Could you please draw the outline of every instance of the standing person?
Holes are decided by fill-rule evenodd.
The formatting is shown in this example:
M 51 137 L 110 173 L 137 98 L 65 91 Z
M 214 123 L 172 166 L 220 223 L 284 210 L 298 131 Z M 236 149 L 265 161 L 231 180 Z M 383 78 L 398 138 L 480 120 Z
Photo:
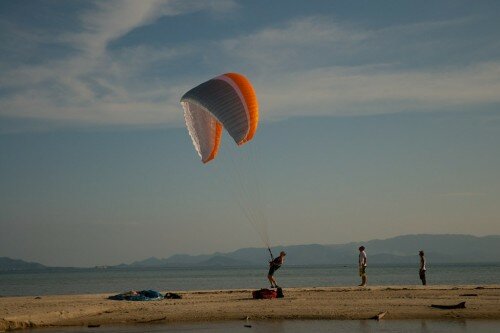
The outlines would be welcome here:
M 284 262 L 285 260 L 286 253 L 283 251 L 281 251 L 279 256 L 269 262 L 270 267 L 269 270 L 268 275 L 268 279 L 271 285 L 271 288 L 279 288 L 279 286 L 277 285 L 273 275 L 274 275 L 275 271 L 279 269 Z
M 419 251 L 420 261 L 419 276 L 422 282 L 422 285 L 426 286 L 426 260 L 423 249 Z
M 362 280 L 361 284 L 359 286 L 365 287 L 367 283 L 366 269 L 367 263 L 367 257 L 364 246 L 360 246 L 359 249 L 359 263 L 358 261 L 359 267 L 359 274 Z

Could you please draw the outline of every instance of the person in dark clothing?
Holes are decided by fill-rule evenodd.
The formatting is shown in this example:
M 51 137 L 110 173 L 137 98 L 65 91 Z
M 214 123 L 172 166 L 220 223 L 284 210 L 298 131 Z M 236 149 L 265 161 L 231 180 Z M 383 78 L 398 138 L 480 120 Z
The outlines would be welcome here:
M 268 274 L 268 279 L 271 285 L 271 288 L 279 288 L 273 276 L 276 270 L 279 269 L 284 262 L 286 254 L 284 251 L 281 251 L 279 256 L 271 261 L 269 263 L 270 266 Z
M 420 261 L 419 276 L 422 282 L 422 285 L 426 285 L 426 261 L 423 249 L 419 251 Z

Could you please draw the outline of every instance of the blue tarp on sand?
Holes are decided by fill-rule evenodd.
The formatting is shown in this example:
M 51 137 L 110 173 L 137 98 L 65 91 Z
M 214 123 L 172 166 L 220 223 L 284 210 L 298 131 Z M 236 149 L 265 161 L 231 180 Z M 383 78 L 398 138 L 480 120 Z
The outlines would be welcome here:
M 160 300 L 164 299 L 163 294 L 162 296 L 159 292 L 152 290 L 144 290 L 140 291 L 131 291 L 120 294 L 109 296 L 108 299 L 115 300 L 138 301 L 147 301 Z

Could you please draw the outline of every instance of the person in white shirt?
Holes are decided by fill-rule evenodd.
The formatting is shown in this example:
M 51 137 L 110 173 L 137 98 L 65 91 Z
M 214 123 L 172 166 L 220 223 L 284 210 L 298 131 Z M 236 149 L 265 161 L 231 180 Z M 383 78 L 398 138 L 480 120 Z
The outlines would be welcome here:
M 367 283 L 366 269 L 367 263 L 367 257 L 364 246 L 360 246 L 359 249 L 359 276 L 360 276 L 362 280 L 360 285 L 359 286 L 365 287 Z
M 423 249 L 419 251 L 420 261 L 419 276 L 422 282 L 422 285 L 426 285 L 426 261 Z

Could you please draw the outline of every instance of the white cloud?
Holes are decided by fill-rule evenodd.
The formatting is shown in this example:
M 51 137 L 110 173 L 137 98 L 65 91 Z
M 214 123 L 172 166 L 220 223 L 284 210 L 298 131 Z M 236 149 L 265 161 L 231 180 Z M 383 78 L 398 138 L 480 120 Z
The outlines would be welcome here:
M 220 61 L 222 54 L 224 63 L 229 63 L 237 67 L 243 66 L 255 74 L 284 74 L 290 71 L 295 71 L 307 68 L 317 68 L 329 64 L 336 64 L 336 58 L 345 57 L 354 52 L 356 48 L 370 36 L 370 32 L 347 24 L 340 24 L 322 17 L 313 16 L 297 20 L 293 20 L 281 26 L 265 28 L 252 34 L 224 40 L 209 48 L 219 52 L 212 57 L 215 62 Z
M 240 37 L 192 44 L 188 42 L 169 47 L 155 47 L 145 46 L 123 47 L 118 51 L 108 50 L 109 43 L 122 37 L 138 27 L 152 23 L 159 18 L 201 10 L 214 11 L 216 15 L 235 8 L 234 2 L 148 1 L 97 2 L 96 7 L 81 15 L 82 32 L 56 36 L 60 42 L 80 51 L 67 58 L 49 61 L 37 66 L 23 66 L 6 71 L 0 78 L 0 87 L 10 91 L 0 98 L 0 115 L 4 116 L 102 124 L 182 124 L 182 116 L 178 101 L 189 86 L 207 78 L 187 70 L 183 76 L 159 77 L 153 78 L 145 73 L 153 67 L 170 68 L 182 57 L 196 57 L 203 60 L 206 68 L 215 75 L 225 71 L 240 71 L 248 75 L 256 87 L 264 119 L 314 115 L 361 115 L 408 111 L 451 110 L 458 107 L 500 103 L 500 62 L 492 61 L 459 66 L 413 68 L 401 66 L 390 54 L 397 52 L 433 52 L 423 49 L 428 40 L 420 40 L 414 36 L 445 27 L 449 29 L 469 21 L 461 20 L 413 24 L 376 30 L 365 28 L 319 16 L 293 20 L 283 25 L 265 28 Z M 378 54 L 372 61 L 367 54 Z M 390 44 L 399 49 L 388 50 Z
M 82 32 L 56 36 L 57 41 L 80 51 L 67 58 L 46 62 L 40 65 L 27 65 L 7 70 L 0 78 L 0 87 L 11 91 L 0 100 L 0 115 L 9 117 L 86 122 L 97 124 L 149 124 L 178 122 L 182 117 L 178 101 L 182 91 L 165 82 L 148 82 L 142 77 L 144 69 L 158 62 L 167 62 L 193 51 L 189 46 L 181 46 L 177 49 L 167 48 L 152 48 L 141 46 L 125 49 L 118 54 L 108 52 L 107 47 L 110 42 L 119 38 L 136 28 L 153 22 L 163 16 L 180 15 L 187 12 L 206 9 L 218 13 L 231 9 L 231 1 L 224 1 L 217 4 L 185 1 L 118 1 L 96 2 L 94 8 L 83 13 L 80 18 Z M 186 87 L 179 85 L 182 90 Z
M 401 70 L 385 66 L 330 67 L 286 74 L 276 78 L 259 78 L 258 87 L 262 108 L 278 117 L 298 115 L 363 115 L 389 113 L 404 111 L 424 111 L 449 110 L 453 108 L 491 103 L 500 103 L 500 63 L 494 62 L 472 65 L 461 69 L 453 68 L 440 71 L 426 70 Z
M 122 36 L 135 28 L 152 22 L 159 17 L 163 15 L 163 11 L 157 9 L 162 2 L 156 1 L 142 1 L 125 0 L 121 1 L 108 1 L 95 3 L 96 8 L 85 12 L 81 17 L 81 24 L 85 31 L 78 33 L 64 36 L 62 39 L 70 42 L 76 48 L 91 56 L 99 56 L 105 52 L 106 47 L 109 42 Z
M 99 56 L 104 53 L 107 46 L 110 42 L 119 38 L 136 28 L 153 23 L 159 18 L 165 16 L 174 16 L 201 10 L 207 10 L 217 12 L 223 12 L 231 10 L 234 6 L 232 1 L 220 1 L 216 2 L 210 1 L 205 2 L 182 0 L 108 0 L 109 1 L 94 2 L 95 8 L 83 13 L 80 18 L 84 31 L 79 33 L 68 34 L 61 37 L 62 41 L 70 42 L 76 48 L 91 56 Z
M 451 110 L 466 107 L 500 103 L 500 62 L 496 60 L 476 63 L 440 66 L 435 65 L 414 67 L 403 65 L 405 58 L 416 58 L 441 52 L 448 52 L 448 48 L 456 50 L 455 42 L 444 43 L 432 33 L 446 29 L 451 30 L 473 22 L 474 18 L 469 18 L 395 26 L 381 29 L 368 29 L 322 17 L 310 17 L 290 22 L 282 27 L 268 28 L 251 35 L 221 42 L 222 47 L 228 55 L 224 60 L 238 67 L 243 62 L 253 76 L 264 116 L 277 117 L 319 115 L 364 115 L 410 111 L 424 111 Z M 382 64 L 380 60 L 388 61 Z

